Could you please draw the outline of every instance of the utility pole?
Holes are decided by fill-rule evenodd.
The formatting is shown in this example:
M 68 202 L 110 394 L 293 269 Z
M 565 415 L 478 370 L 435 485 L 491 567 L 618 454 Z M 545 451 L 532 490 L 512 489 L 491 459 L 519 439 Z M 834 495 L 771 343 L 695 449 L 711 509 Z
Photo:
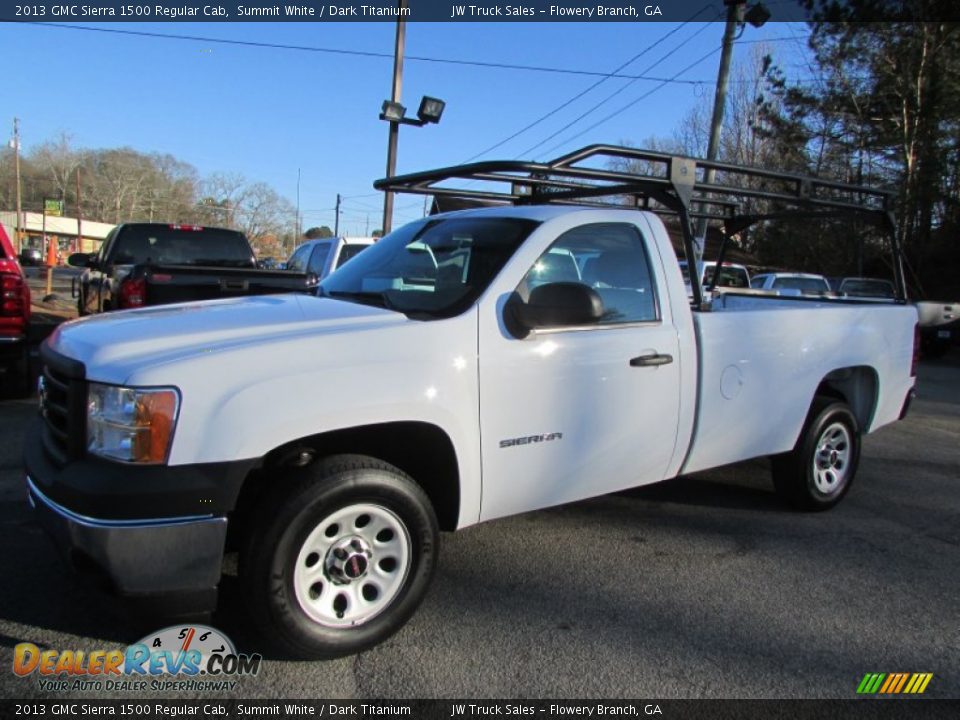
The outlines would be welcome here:
M 76 203 L 77 225 L 77 244 L 75 252 L 83 252 L 82 227 L 82 215 L 81 192 L 81 179 L 80 181 L 81 169 L 78 164 L 76 175 Z M 152 207 L 152 198 L 151 205 Z
M 52 250 L 51 240 L 47 236 L 46 224 L 47 214 L 47 202 L 45 197 L 43 203 L 42 229 L 44 260 L 47 266 L 46 273 L 45 296 L 52 295 L 52 285 L 53 267 L 55 255 Z
M 16 196 L 16 209 L 15 238 L 16 249 L 18 253 L 22 251 L 22 228 L 23 224 L 21 186 L 20 169 L 20 148 L 19 125 L 19 119 L 14 117 L 14 134 L 13 141 L 14 145 Z
M 339 223 L 340 215 L 341 195 L 338 193 L 336 197 L 335 217 L 335 221 L 334 236 L 335 238 L 339 237 Z
M 402 85 L 403 59 L 405 43 L 405 10 L 408 6 L 408 0 L 398 0 L 399 17 L 397 21 L 391 102 L 400 103 Z M 386 176 L 391 177 L 395 176 L 397 147 L 400 122 L 390 121 L 389 128 Z M 384 198 L 384 206 L 382 232 L 385 236 L 391 231 L 394 195 L 391 191 L 386 191 Z
M 294 248 L 296 248 L 301 235 L 300 202 L 301 169 L 298 167 L 297 184 L 297 201 L 294 234 Z
M 712 161 L 717 159 L 724 116 L 728 82 L 733 47 L 738 26 L 743 23 L 746 0 L 723 0 L 728 9 L 725 29 L 722 42 L 722 49 L 717 81 L 707 154 L 707 160 Z M 698 256 L 696 259 L 698 263 L 702 260 L 706 239 L 707 219 L 700 219 L 695 234 L 695 248 Z M 714 181 L 715 171 L 709 167 L 704 174 L 704 184 L 710 184 Z

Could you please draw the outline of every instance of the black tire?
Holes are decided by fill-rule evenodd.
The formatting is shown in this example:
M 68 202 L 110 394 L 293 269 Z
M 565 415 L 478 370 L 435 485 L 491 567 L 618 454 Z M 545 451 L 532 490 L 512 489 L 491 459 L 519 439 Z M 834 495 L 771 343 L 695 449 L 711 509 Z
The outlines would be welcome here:
M 33 369 L 27 349 L 25 349 L 22 356 L 6 370 L 3 380 L 7 396 L 14 398 L 29 398 L 36 389 L 36 374 Z
M 806 511 L 824 511 L 836 505 L 849 490 L 858 469 L 861 442 L 858 422 L 847 404 L 834 398 L 816 397 L 812 406 L 805 425 L 793 451 L 772 458 L 772 477 L 777 493 L 795 509 Z
M 284 655 L 306 659 L 328 659 L 356 653 L 382 642 L 402 627 L 420 604 L 434 573 L 438 550 L 438 526 L 433 508 L 425 493 L 411 478 L 393 466 L 365 456 L 343 455 L 323 459 L 284 478 L 257 512 L 258 519 L 246 540 L 240 559 L 241 582 L 255 622 L 264 639 Z

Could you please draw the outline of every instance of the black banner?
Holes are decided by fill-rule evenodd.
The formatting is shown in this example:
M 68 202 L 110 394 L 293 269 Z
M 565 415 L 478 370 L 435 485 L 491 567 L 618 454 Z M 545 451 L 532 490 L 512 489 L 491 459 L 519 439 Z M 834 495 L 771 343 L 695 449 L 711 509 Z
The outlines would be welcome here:
M 207 2 L 188 0 L 164 0 L 148 2 L 129 0 L 89 0 L 82 2 L 35 0 L 31 2 L 1 3 L 0 20 L 27 22 L 392 22 L 400 18 L 413 22 L 642 22 L 718 21 L 725 18 L 727 11 L 723 0 L 652 0 L 596 2 L 589 0 L 525 0 L 514 2 L 462 2 L 458 0 L 410 0 L 406 9 L 396 0 L 374 0 L 346 1 L 294 0 L 288 3 L 277 0 L 223 0 Z M 960 20 L 960 4 L 946 1 L 909 2 L 905 0 L 812 0 L 814 13 L 825 12 L 828 19 L 853 19 L 859 21 L 907 20 Z M 807 0 L 767 0 L 764 4 L 771 15 L 768 22 L 793 22 L 808 19 Z M 760 0 L 744 0 L 749 5 L 760 4 Z
M 609 718 L 655 718 L 692 720 L 753 719 L 782 718 L 786 720 L 869 719 L 883 720 L 897 718 L 931 720 L 957 716 L 960 706 L 959 700 L 884 699 L 834 700 L 612 700 L 353 700 L 238 700 L 196 699 L 157 701 L 135 700 L 89 700 L 66 699 L 38 701 L 0 700 L 2 717 L 45 718 L 111 717 L 144 718 L 236 718 L 263 717 L 336 719 L 341 718 L 409 718 L 413 720 L 479 720 L 493 717 L 538 720 L 599 720 Z

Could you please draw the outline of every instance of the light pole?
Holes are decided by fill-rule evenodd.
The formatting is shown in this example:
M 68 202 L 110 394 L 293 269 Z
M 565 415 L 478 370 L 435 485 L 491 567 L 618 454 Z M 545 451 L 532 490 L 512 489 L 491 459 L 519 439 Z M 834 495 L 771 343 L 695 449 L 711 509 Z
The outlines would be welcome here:
M 717 159 L 725 108 L 728 81 L 734 43 L 742 33 L 746 22 L 759 29 L 770 17 L 770 13 L 762 3 L 757 3 L 746 9 L 746 0 L 723 0 L 728 9 L 725 29 L 722 42 L 722 50 L 715 94 L 713 112 L 706 160 L 713 161 Z M 700 218 L 695 236 L 695 247 L 698 264 L 702 257 L 705 246 L 707 222 L 705 218 Z M 704 177 L 704 184 L 710 185 L 714 181 L 715 172 L 712 168 L 707 168 Z
M 389 122 L 391 129 L 390 142 L 388 146 L 387 177 L 391 177 L 395 174 L 396 156 L 396 147 L 399 128 L 401 124 L 419 127 L 432 123 L 439 123 L 445 107 L 445 101 L 427 96 L 423 96 L 417 112 L 417 119 L 405 117 L 406 108 L 397 101 L 384 101 L 379 118 Z M 383 226 L 382 230 L 384 235 L 389 233 L 392 225 L 393 193 L 387 190 L 385 196 Z
M 402 85 L 403 60 L 405 41 L 405 14 L 404 10 L 408 5 L 408 0 L 398 0 L 398 7 L 400 11 L 397 23 L 395 41 L 394 67 L 393 72 L 391 98 L 390 102 L 398 105 L 401 97 Z M 395 173 L 397 148 L 399 132 L 399 122 L 391 119 L 389 127 L 386 172 L 386 177 L 392 177 Z M 393 192 L 387 191 L 384 197 L 384 208 L 382 228 L 384 235 L 391 231 L 393 207 Z
M 431 97 L 423 96 L 417 114 L 417 119 L 405 117 L 406 109 L 400 102 L 402 87 L 403 60 L 405 41 L 405 10 L 408 5 L 408 0 L 398 0 L 399 16 L 397 23 L 391 100 L 384 101 L 381 110 L 380 119 L 389 122 L 389 128 L 386 171 L 386 177 L 394 177 L 396 169 L 396 158 L 400 124 L 412 125 L 421 127 L 426 124 L 439 122 L 445 107 L 444 101 Z M 385 235 L 391 232 L 394 194 L 390 191 L 385 191 L 382 232 Z

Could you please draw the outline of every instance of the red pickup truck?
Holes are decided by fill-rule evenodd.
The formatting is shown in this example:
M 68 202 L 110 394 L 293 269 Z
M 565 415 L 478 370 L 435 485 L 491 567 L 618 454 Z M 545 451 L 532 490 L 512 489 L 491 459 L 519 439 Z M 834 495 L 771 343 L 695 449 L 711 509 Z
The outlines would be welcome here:
M 28 395 L 33 389 L 30 382 L 27 334 L 31 309 L 30 291 L 23 271 L 16 258 L 16 252 L 4 229 L 0 226 L 0 315 L 0 369 L 4 370 L 3 383 L 5 392 L 19 396 Z

